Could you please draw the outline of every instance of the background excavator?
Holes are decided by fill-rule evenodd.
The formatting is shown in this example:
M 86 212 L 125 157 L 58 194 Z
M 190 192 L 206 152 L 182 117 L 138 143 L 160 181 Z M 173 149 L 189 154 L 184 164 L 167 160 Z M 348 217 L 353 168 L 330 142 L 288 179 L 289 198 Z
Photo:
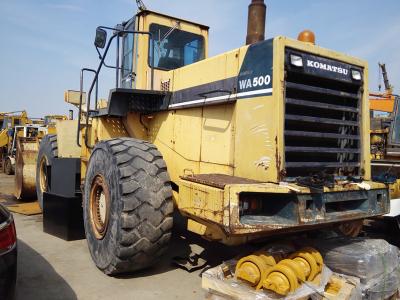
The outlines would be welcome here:
M 370 93 L 371 139 L 371 171 L 373 179 L 388 184 L 391 197 L 391 208 L 390 212 L 387 216 L 400 220 L 400 131 L 399 96 L 393 93 L 393 87 L 389 82 L 385 64 L 378 63 L 382 74 L 385 92 Z

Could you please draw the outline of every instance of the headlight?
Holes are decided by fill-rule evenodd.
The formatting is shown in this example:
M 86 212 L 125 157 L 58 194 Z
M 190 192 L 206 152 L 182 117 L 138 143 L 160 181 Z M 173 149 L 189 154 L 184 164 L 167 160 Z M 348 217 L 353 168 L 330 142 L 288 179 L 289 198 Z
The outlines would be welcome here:
M 295 55 L 291 54 L 290 57 L 290 63 L 294 66 L 298 67 L 302 67 L 303 65 L 303 60 L 301 56 L 297 55 Z
M 362 78 L 361 72 L 357 70 L 352 69 L 351 71 L 352 77 L 355 80 L 360 81 Z

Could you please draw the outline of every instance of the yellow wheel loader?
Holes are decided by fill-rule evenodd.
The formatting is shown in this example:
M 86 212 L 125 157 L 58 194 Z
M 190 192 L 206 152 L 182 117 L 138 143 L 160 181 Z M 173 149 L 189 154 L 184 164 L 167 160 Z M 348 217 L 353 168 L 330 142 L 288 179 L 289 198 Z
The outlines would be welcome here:
M 15 174 L 15 196 L 19 199 L 33 198 L 36 194 L 35 172 L 37 152 L 39 147 L 39 140 L 48 133 L 47 128 L 40 125 L 32 124 L 27 124 L 25 125 L 15 126 L 12 130 L 12 134 L 10 140 L 10 145 L 5 156 L 5 164 L 6 174 Z
M 48 189 L 43 192 L 44 224 L 58 221 L 70 226 L 81 221 L 71 217 L 71 208 L 83 209 L 83 222 L 90 253 L 97 267 L 109 275 L 137 270 L 153 265 L 166 249 L 171 236 L 174 210 L 187 218 L 187 229 L 209 240 L 235 245 L 277 234 L 314 229 L 326 226 L 341 227 L 350 234 L 356 234 L 364 218 L 385 214 L 389 211 L 389 194 L 385 185 L 371 181 L 369 127 L 368 82 L 368 66 L 365 61 L 315 45 L 314 35 L 306 30 L 296 40 L 280 36 L 264 40 L 265 12 L 266 7 L 262 0 L 253 0 L 249 7 L 249 19 L 247 45 L 213 57 L 208 57 L 208 27 L 190 21 L 143 9 L 126 22 L 113 27 L 99 26 L 96 31 L 95 46 L 101 59 L 97 69 L 85 68 L 81 69 L 81 87 L 79 92 L 68 91 L 64 100 L 79 107 L 79 120 L 57 122 L 57 156 L 47 168 Z M 115 88 L 111 89 L 107 101 L 101 101 L 97 95 L 99 74 L 107 67 L 115 69 Z M 52 153 L 55 143 L 41 143 L 40 153 Z M 106 59 L 115 45 L 117 55 L 113 65 Z M 84 95 L 83 88 L 88 73 L 94 77 Z M 50 211 L 59 213 L 55 218 Z
M 27 115 L 26 111 L 16 111 L 14 112 L 0 112 L 0 166 L 3 172 L 9 175 L 13 174 L 14 170 L 13 169 L 12 161 L 9 159 L 7 159 L 8 153 L 11 146 L 12 140 L 12 134 L 14 126 L 24 125 L 30 123 L 30 120 Z
M 42 177 L 46 175 L 46 165 L 47 161 L 42 160 L 39 164 L 39 167 L 42 168 L 41 176 L 36 176 L 37 170 L 37 158 L 39 154 L 39 145 L 41 142 L 46 143 L 56 141 L 56 130 L 55 125 L 58 120 L 67 120 L 68 118 L 63 115 L 48 115 L 41 119 L 36 119 L 35 124 L 28 124 L 24 126 L 15 126 L 8 157 L 7 158 L 6 162 L 10 161 L 13 174 L 15 171 L 15 191 L 14 193 L 17 199 L 27 199 L 36 197 L 38 192 L 39 196 L 38 199 L 41 199 L 41 190 L 37 191 L 36 188 L 36 184 L 42 188 L 44 188 L 44 182 L 48 181 Z M 57 155 L 57 149 L 50 146 L 50 148 L 56 157 Z M 41 207 L 41 202 L 38 203 Z

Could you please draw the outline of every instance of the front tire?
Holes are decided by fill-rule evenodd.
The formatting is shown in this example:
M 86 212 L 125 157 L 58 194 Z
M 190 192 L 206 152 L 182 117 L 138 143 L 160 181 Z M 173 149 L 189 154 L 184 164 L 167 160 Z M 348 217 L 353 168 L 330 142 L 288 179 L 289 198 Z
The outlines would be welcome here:
M 8 156 L 5 160 L 4 164 L 5 164 L 4 168 L 6 176 L 7 175 L 13 175 L 14 173 L 14 169 L 12 165 L 11 159 Z
M 100 142 L 95 147 L 90 158 L 86 174 L 84 189 L 84 221 L 86 237 L 91 255 L 97 267 L 109 275 L 130 272 L 148 267 L 156 263 L 167 248 L 171 236 L 173 207 L 171 186 L 166 166 L 161 154 L 154 145 L 147 142 L 130 138 L 119 138 Z
M 49 191 L 51 186 L 51 167 L 54 159 L 58 157 L 57 135 L 45 135 L 41 141 L 38 153 L 36 169 L 36 191 L 39 205 L 42 210 L 43 208 L 43 193 Z

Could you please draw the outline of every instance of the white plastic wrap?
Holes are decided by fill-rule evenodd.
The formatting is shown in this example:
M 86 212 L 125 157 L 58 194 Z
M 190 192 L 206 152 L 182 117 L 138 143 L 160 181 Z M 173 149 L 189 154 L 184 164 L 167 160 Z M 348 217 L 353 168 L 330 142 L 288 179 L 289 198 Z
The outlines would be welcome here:
M 394 294 L 399 287 L 400 283 L 399 249 L 384 240 L 380 239 L 352 238 L 337 238 L 322 241 L 318 245 L 318 249 L 324 258 L 324 263 L 335 272 L 349 275 L 359 277 L 361 281 L 361 287 L 363 294 L 363 299 L 384 299 Z
M 381 276 L 375 280 L 371 280 L 368 284 L 363 286 L 363 299 L 374 300 L 388 299 L 391 296 L 396 293 L 396 292 L 400 287 L 400 267 L 397 267 L 395 270 L 387 274 Z
M 234 278 L 225 279 L 221 265 L 203 272 L 202 277 L 202 287 L 213 294 L 221 295 L 229 299 L 246 300 L 261 300 L 284 299 L 292 300 L 301 299 L 316 293 L 323 294 L 326 285 L 333 272 L 328 267 L 324 266 L 321 275 L 320 283 L 318 286 L 308 282 L 304 284 L 293 293 L 286 296 L 280 296 L 272 292 L 261 290 L 257 291 L 252 287 L 240 281 L 238 281 Z M 224 263 L 226 265 L 232 270 L 234 270 L 236 264 L 236 260 L 231 260 Z

